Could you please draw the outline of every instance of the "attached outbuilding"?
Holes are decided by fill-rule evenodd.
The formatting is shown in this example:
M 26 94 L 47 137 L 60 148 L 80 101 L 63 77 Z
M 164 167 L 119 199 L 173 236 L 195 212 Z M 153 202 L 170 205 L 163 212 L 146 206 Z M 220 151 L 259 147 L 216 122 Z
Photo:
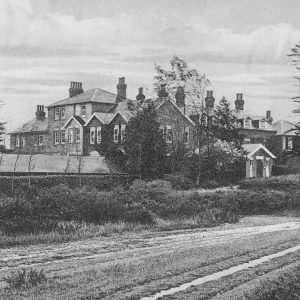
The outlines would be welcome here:
M 272 171 L 272 167 L 274 163 L 275 158 L 276 158 L 274 154 L 269 151 L 266 147 L 261 144 L 244 144 L 243 147 L 246 152 L 247 152 L 246 169 L 246 178 L 257 177 L 267 177 L 271 176 Z

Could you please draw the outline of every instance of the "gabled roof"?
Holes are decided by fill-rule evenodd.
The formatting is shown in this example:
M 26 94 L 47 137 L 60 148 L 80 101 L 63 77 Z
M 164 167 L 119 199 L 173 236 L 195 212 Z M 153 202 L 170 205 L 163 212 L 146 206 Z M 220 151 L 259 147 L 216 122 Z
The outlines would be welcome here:
M 156 108 L 158 110 L 164 105 L 167 103 L 169 103 L 174 106 L 177 111 L 179 111 L 180 114 L 189 122 L 194 126 L 196 126 L 196 125 L 188 116 L 184 114 L 174 101 L 170 100 L 166 100 L 168 101 L 165 101 L 159 104 Z
M 85 126 L 87 126 L 93 118 L 97 118 L 102 124 L 109 124 L 112 119 L 115 115 L 116 114 L 110 113 L 104 113 L 96 112 L 86 121 Z
M 247 157 L 247 158 L 251 158 L 257 151 L 261 149 L 265 151 L 270 157 L 274 159 L 276 158 L 266 147 L 261 144 L 244 144 L 241 146 L 245 149 L 244 150 L 248 152 Z
M 277 132 L 276 135 L 282 135 L 293 136 L 297 136 L 297 131 L 294 124 L 286 120 L 280 120 L 272 124 L 274 128 Z
M 103 103 L 110 104 L 114 104 L 118 102 L 123 100 L 116 95 L 116 94 L 103 90 L 99 88 L 97 88 L 82 93 L 77 95 L 54 103 L 47 106 L 48 108 L 51 107 L 66 105 L 77 104 L 91 102 Z
M 17 129 L 10 132 L 10 134 L 23 133 L 43 132 L 49 131 L 48 130 L 48 118 L 46 117 L 42 119 L 36 119 L 36 118 L 26 123 L 21 127 L 17 128 Z
M 62 128 L 66 129 L 65 128 L 72 120 L 76 120 L 74 121 L 76 122 L 81 126 L 82 126 L 86 123 L 85 122 L 81 117 L 77 116 L 71 116 L 68 120 L 64 125 Z
M 131 117 L 135 116 L 134 112 L 129 110 L 119 110 L 121 111 L 117 111 L 113 116 L 109 122 L 109 123 L 113 121 L 117 115 L 119 115 L 127 122 L 129 121 Z

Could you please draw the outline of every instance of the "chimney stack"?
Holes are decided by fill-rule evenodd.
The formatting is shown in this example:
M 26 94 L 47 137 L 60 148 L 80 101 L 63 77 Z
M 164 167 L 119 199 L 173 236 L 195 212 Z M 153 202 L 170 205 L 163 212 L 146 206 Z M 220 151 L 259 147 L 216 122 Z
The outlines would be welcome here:
M 272 124 L 273 120 L 272 116 L 271 115 L 271 111 L 267 110 L 269 111 L 266 111 L 266 119 L 269 124 Z
M 36 119 L 39 119 L 40 120 L 45 118 L 46 114 L 44 111 L 44 106 L 42 105 L 37 105 L 37 110 L 35 114 L 36 114 Z
M 136 99 L 140 105 L 141 104 L 143 103 L 145 99 L 145 95 L 143 93 L 143 87 L 140 87 L 138 90 L 139 92 L 137 96 L 136 95 Z
M 179 86 L 177 89 L 175 96 L 177 106 L 180 108 L 186 107 L 185 106 L 185 97 L 186 97 L 185 93 L 184 88 Z
M 69 94 L 70 98 L 82 93 L 83 93 L 82 84 L 82 82 L 72 82 L 70 83 Z
M 208 90 L 207 93 L 207 95 L 205 99 L 206 107 L 208 109 L 213 109 L 214 107 L 215 98 L 213 96 L 213 92 L 212 90 Z
M 168 97 L 168 92 L 166 90 L 166 84 L 163 84 L 158 91 L 158 96 L 160 99 L 164 99 Z
M 118 98 L 121 98 L 118 100 L 125 100 L 126 98 L 126 91 L 127 85 L 125 83 L 125 77 L 121 77 L 120 79 L 119 77 L 119 81 L 117 85 L 117 94 Z
M 243 95 L 244 94 L 240 93 L 235 94 L 237 95 L 237 97 L 235 101 L 235 107 L 236 111 L 243 111 L 244 107 L 244 104 Z

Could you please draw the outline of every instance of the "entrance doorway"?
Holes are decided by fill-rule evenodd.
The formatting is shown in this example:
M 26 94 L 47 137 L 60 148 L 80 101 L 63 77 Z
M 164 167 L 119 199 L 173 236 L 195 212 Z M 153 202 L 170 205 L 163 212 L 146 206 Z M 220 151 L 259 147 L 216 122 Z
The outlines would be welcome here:
M 257 164 L 257 177 L 261 177 L 259 178 L 263 177 L 263 160 L 256 160 Z

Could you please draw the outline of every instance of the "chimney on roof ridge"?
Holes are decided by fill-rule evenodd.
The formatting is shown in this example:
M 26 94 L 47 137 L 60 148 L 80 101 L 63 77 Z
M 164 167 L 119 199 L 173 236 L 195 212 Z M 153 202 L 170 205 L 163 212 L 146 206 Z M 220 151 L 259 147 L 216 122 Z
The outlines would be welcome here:
M 166 84 L 162 84 L 164 85 L 161 85 L 159 91 L 158 89 L 158 93 L 157 93 L 159 98 L 161 99 L 165 99 L 164 100 L 168 97 L 168 92 L 166 90 Z
M 70 98 L 82 93 L 83 93 L 82 84 L 82 82 L 73 82 L 73 80 L 70 84 L 69 93 Z
M 141 104 L 143 103 L 145 99 L 145 95 L 143 93 L 143 87 L 140 87 L 138 90 L 139 92 L 137 96 L 136 95 L 136 99 L 140 105 Z
M 184 88 L 179 86 L 178 88 L 177 86 L 177 90 L 175 96 L 176 101 L 176 105 L 180 108 L 186 107 L 185 106 L 185 97 L 186 97 L 185 93 Z
M 119 77 L 119 81 L 117 85 L 117 95 L 121 100 L 125 100 L 126 98 L 126 91 L 127 85 L 125 83 L 125 77 L 121 77 L 120 79 Z
M 267 111 L 266 112 L 266 119 L 269 124 L 272 124 L 273 120 L 272 116 L 271 115 L 271 111 L 269 110 Z
M 237 97 L 235 101 L 235 107 L 236 111 L 243 111 L 244 107 L 244 104 L 243 95 L 244 94 L 240 93 L 235 94 L 237 95 Z
M 214 107 L 215 98 L 213 96 L 213 91 L 211 90 L 207 90 L 207 95 L 205 99 L 206 107 L 208 109 L 213 109 Z
M 44 106 L 42 105 L 37 105 L 37 110 L 35 114 L 36 114 L 36 119 L 40 120 L 45 118 L 46 114 L 44 111 Z

